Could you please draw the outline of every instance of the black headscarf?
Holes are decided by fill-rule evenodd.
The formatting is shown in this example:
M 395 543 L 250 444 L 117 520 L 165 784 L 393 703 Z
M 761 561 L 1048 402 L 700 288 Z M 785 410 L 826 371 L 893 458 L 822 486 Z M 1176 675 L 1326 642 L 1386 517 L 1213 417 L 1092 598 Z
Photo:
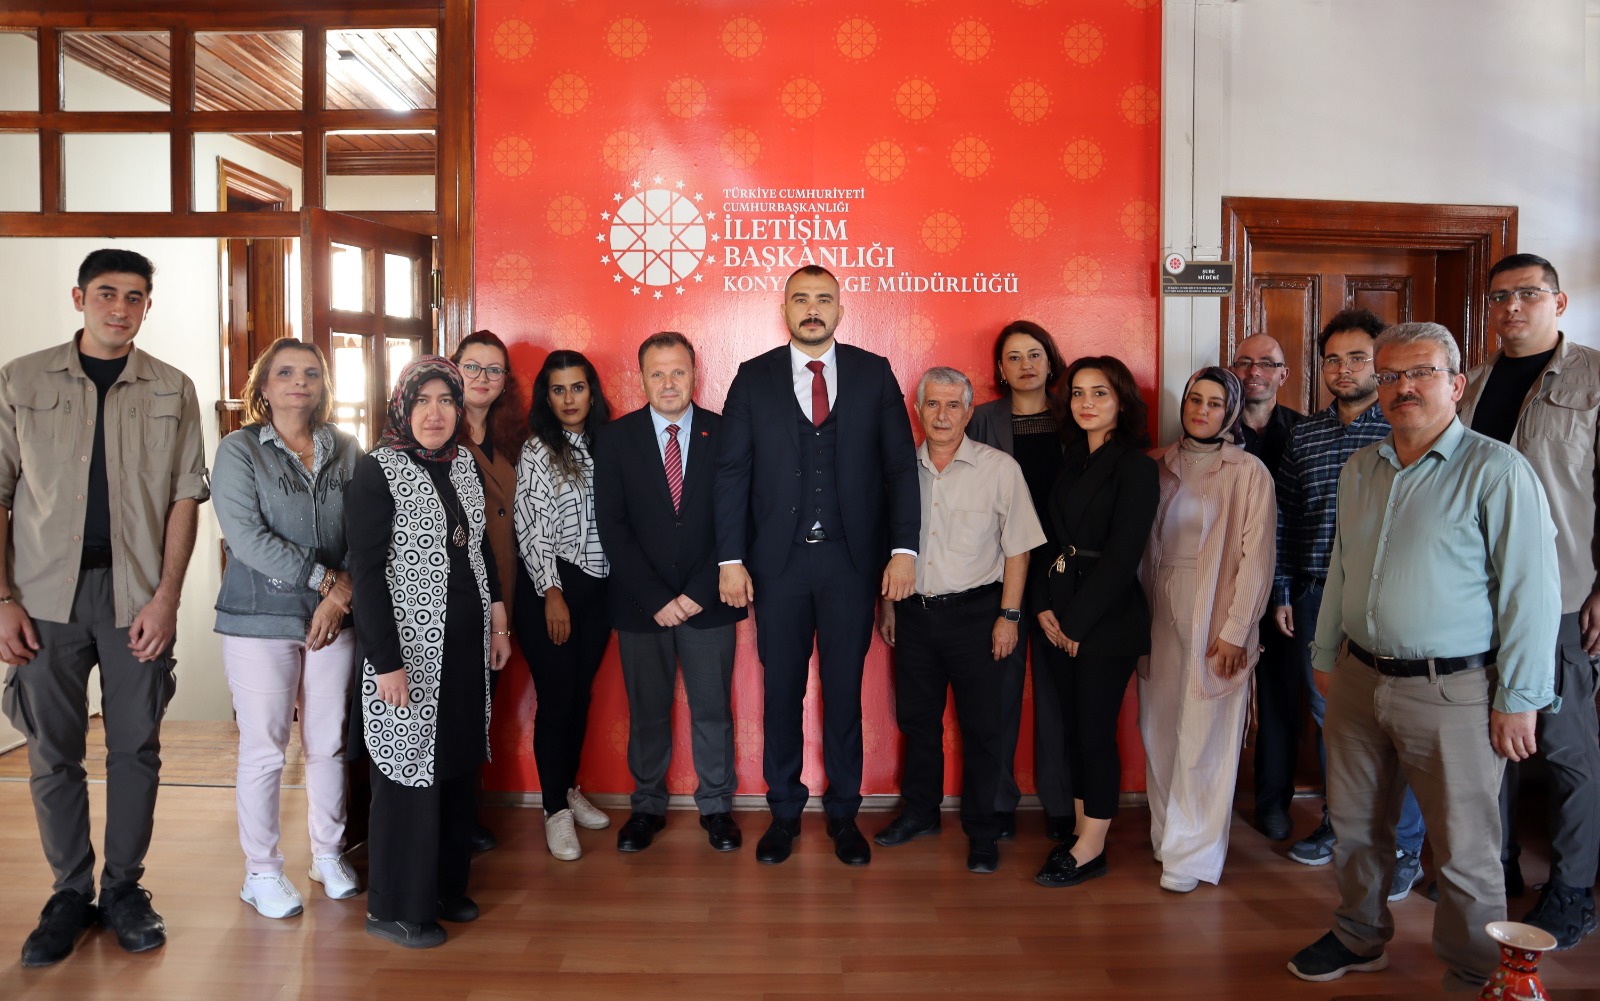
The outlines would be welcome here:
M 435 355 L 425 355 L 412 360 L 401 372 L 389 401 L 386 425 L 379 439 L 379 446 L 407 453 L 420 460 L 435 462 L 450 462 L 455 459 L 464 424 L 464 383 L 458 367 L 446 358 Z M 411 425 L 411 414 L 423 385 L 434 379 L 443 379 L 448 386 L 457 409 L 456 433 L 441 448 L 430 450 L 425 448 L 415 439 Z
M 1217 366 L 1208 366 L 1195 372 L 1186 384 L 1183 396 L 1185 400 L 1196 381 L 1212 381 L 1222 387 L 1226 401 L 1224 417 L 1220 432 L 1214 437 L 1202 439 L 1193 437 L 1184 429 L 1184 436 L 1199 444 L 1208 445 L 1226 441 L 1238 444 L 1243 441 L 1242 418 L 1244 403 L 1244 390 L 1239 378 L 1230 370 Z

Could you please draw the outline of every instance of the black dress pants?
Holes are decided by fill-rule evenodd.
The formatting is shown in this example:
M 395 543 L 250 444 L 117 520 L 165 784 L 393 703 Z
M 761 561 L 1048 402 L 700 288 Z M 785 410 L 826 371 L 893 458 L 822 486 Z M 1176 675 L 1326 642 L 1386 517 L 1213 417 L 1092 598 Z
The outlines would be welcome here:
M 377 920 L 425 923 L 438 920 L 438 900 L 466 894 L 471 860 L 471 840 L 476 814 L 476 776 L 474 770 L 421 787 L 404 786 L 387 779 L 373 763 L 370 772 L 372 791 L 368 852 L 368 913 Z
M 1120 753 L 1116 737 L 1121 706 L 1138 658 L 1132 657 L 1080 655 L 1072 658 L 1059 648 L 1051 647 L 1046 669 L 1052 675 L 1064 726 L 1066 760 L 1073 799 L 1083 800 L 1085 816 L 1096 819 L 1113 819 L 1120 803 Z

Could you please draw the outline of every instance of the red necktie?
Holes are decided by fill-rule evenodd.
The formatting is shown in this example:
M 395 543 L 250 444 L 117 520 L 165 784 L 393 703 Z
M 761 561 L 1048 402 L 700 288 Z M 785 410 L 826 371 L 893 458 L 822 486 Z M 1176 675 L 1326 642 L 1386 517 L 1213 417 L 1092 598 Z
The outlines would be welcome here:
M 683 487 L 683 466 L 678 436 L 680 428 L 675 424 L 671 424 L 665 429 L 669 437 L 664 448 L 664 465 L 666 477 L 675 512 L 680 511 Z
M 820 426 L 826 419 L 829 413 L 829 402 L 826 382 L 823 375 L 824 362 L 814 360 L 807 363 L 806 367 L 813 372 L 812 392 L 813 416 L 814 426 Z

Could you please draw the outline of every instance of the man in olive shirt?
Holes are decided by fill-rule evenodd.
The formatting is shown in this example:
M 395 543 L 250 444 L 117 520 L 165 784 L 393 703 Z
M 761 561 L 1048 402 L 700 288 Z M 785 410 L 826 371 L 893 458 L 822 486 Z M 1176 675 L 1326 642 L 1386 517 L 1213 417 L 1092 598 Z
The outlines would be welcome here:
M 895 650 L 896 720 L 905 739 L 901 788 L 904 812 L 873 838 L 878 845 L 891 848 L 939 829 L 944 776 L 943 719 L 948 695 L 953 691 L 960 726 L 963 761 L 962 826 L 969 839 L 968 870 L 988 874 L 997 867 L 1001 819 L 992 809 L 1001 774 L 1002 674 L 1000 663 L 1016 648 L 1029 553 L 1046 540 L 1020 467 L 1009 455 L 964 436 L 972 410 L 972 385 L 963 373 L 942 366 L 926 371 L 916 389 L 916 403 L 925 438 L 917 453 L 921 520 L 914 593 L 901 601 L 883 601 L 879 632 Z
M 0 553 L 11 557 L 0 561 L 0 657 L 6 664 L 5 714 L 27 739 L 33 801 L 46 856 L 55 876 L 54 892 L 22 950 L 23 966 L 46 966 L 65 958 L 97 916 L 85 770 L 88 677 L 99 666 L 107 759 L 105 836 L 98 916 L 130 953 L 156 948 L 165 942 L 165 926 L 140 884 L 159 782 L 159 723 L 174 690 L 172 646 L 182 583 L 196 537 L 198 504 L 208 497 L 199 409 L 193 384 L 182 372 L 136 349 L 133 342 L 150 307 L 153 265 L 137 252 L 106 249 L 86 257 L 71 296 L 85 323 L 71 342 L 13 360 L 0 371 Z
M 1467 430 L 1454 414 L 1466 382 L 1455 342 L 1444 326 L 1409 322 L 1386 329 L 1376 341 L 1377 398 L 1392 429 L 1390 436 L 1355 453 L 1340 471 L 1335 533 L 1314 645 L 1315 681 L 1326 697 L 1327 800 L 1335 831 L 1334 863 L 1340 894 L 1333 930 L 1290 960 L 1289 970 L 1303 980 L 1322 981 L 1386 968 L 1394 923 L 1386 898 L 1395 867 L 1396 827 L 1407 782 L 1417 798 L 1438 866 L 1439 900 L 1433 923 L 1433 946 L 1446 967 L 1446 988 L 1476 989 L 1497 966 L 1497 949 L 1484 930 L 1486 923 L 1505 918 L 1498 795 L 1505 763 L 1535 752 L 1535 714 L 1556 702 L 1552 661 L 1560 600 L 1554 533 L 1542 487 L 1528 462 L 1509 446 Z
M 1538 754 L 1549 767 L 1550 875 L 1534 907 L 1521 919 L 1555 935 L 1558 949 L 1570 948 L 1596 928 L 1595 884 L 1600 845 L 1600 726 L 1596 711 L 1596 653 L 1600 653 L 1600 559 L 1595 550 L 1597 507 L 1596 470 L 1600 441 L 1600 351 L 1571 342 L 1558 328 L 1568 300 L 1552 264 L 1541 257 L 1522 253 L 1500 260 L 1489 273 L 1488 314 L 1502 350 L 1469 374 L 1459 418 L 1476 431 L 1512 445 L 1529 461 L 1546 492 L 1559 538 L 1561 620 L 1554 666 L 1561 709 L 1537 717 Z M 1503 860 L 1509 897 L 1523 891 L 1514 826 L 1518 767 L 1509 765 L 1502 789 Z

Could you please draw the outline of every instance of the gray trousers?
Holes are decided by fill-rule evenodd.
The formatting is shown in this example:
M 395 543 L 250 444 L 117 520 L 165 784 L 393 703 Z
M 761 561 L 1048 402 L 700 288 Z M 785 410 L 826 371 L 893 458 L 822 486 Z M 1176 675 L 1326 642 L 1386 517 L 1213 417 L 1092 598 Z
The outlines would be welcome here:
M 680 662 L 690 720 L 691 752 L 698 780 L 695 799 L 701 815 L 731 812 L 737 781 L 731 695 L 735 648 L 735 624 L 705 629 L 680 624 L 656 634 L 617 630 L 623 680 L 630 712 L 627 762 L 635 783 L 630 808 L 635 812 L 664 816 L 669 800 L 667 776 L 672 754 L 672 720 L 676 678 Z
M 1327 798 L 1331 824 L 1338 834 L 1333 856 L 1340 899 L 1332 931 L 1341 942 L 1358 955 L 1375 956 L 1393 936 L 1394 922 L 1386 897 L 1395 870 L 1396 828 L 1408 782 L 1420 806 L 1438 875 L 1439 899 L 1433 922 L 1433 948 L 1446 967 L 1445 987 L 1456 990 L 1479 987 L 1498 966 L 1498 948 L 1483 929 L 1486 923 L 1506 918 L 1503 874 L 1499 863 L 1500 821 L 1497 800 L 1505 763 L 1489 742 L 1489 710 L 1495 683 L 1493 670 L 1472 670 L 1439 677 L 1392 678 L 1380 673 L 1342 652 L 1332 675 L 1324 727 L 1327 761 Z
M 34 620 L 42 648 L 29 663 L 7 669 L 4 697 L 5 716 L 26 736 L 31 774 L 30 787 L 45 855 L 54 875 L 54 889 L 94 895 L 94 855 L 91 845 L 86 771 L 87 693 L 90 670 L 99 665 L 107 756 L 105 854 L 100 886 L 104 890 L 139 882 L 151 837 L 160 770 L 159 733 L 161 720 L 175 690 L 174 660 L 170 646 L 155 662 L 139 663 L 129 648 L 129 629 L 115 627 L 110 568 L 83 569 L 69 623 Z
M 1539 713 L 1536 724 L 1537 755 L 1547 762 L 1550 778 L 1548 832 L 1551 843 L 1551 877 L 1570 887 L 1583 888 L 1594 886 L 1600 855 L 1600 728 L 1595 703 L 1597 667 L 1583 648 L 1577 612 L 1562 615 L 1557 642 L 1555 691 L 1562 701 L 1560 710 L 1553 714 Z M 1503 834 L 1502 859 L 1520 854 L 1513 828 L 1518 796 L 1518 764 L 1508 763 L 1500 795 Z

